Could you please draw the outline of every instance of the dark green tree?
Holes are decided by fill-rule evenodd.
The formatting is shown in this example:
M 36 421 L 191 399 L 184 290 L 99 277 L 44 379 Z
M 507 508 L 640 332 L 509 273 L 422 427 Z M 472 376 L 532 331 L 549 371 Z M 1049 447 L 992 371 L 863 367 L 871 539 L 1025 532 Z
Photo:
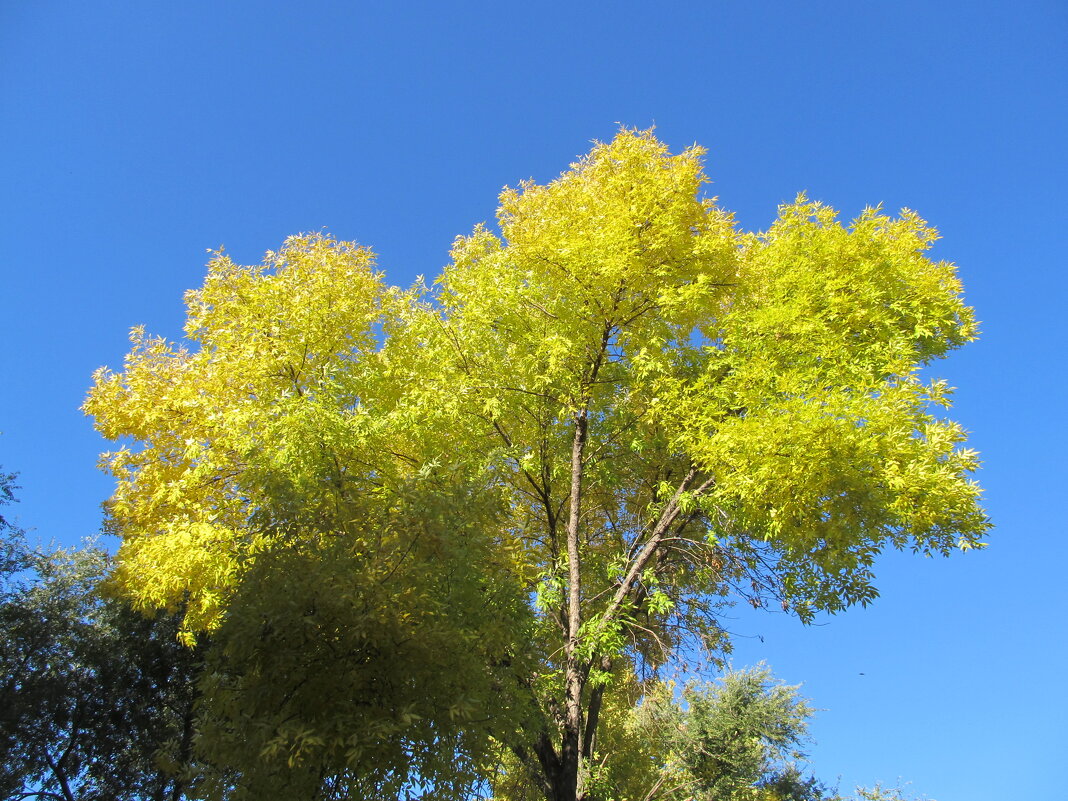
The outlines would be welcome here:
M 174 617 L 145 618 L 97 591 L 111 564 L 107 552 L 91 544 L 81 549 L 40 550 L 29 546 L 22 530 L 0 519 L 0 798 L 66 801 L 175 801 L 188 797 L 196 772 L 191 768 L 195 695 L 194 682 L 200 655 L 178 643 Z M 12 476 L 1 477 L 0 500 L 13 501 Z

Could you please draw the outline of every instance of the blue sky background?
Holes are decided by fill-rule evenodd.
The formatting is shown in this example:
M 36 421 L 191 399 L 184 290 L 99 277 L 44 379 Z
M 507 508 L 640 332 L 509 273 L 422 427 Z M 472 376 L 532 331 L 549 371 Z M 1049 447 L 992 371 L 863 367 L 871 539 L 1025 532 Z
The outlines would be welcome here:
M 291 233 L 321 229 L 374 247 L 394 284 L 439 272 L 453 238 L 492 216 L 500 187 L 529 177 L 547 181 L 619 126 L 651 126 L 676 152 L 695 141 L 707 147 L 711 190 L 748 230 L 763 229 L 800 189 L 854 217 L 867 204 L 914 208 L 941 230 L 936 256 L 957 263 L 984 336 L 932 370 L 958 387 L 955 411 L 985 459 L 980 478 L 995 527 L 987 550 L 936 561 L 894 554 L 879 565 L 881 600 L 806 629 L 787 617 L 738 613 L 737 665 L 765 660 L 824 709 L 814 722 L 813 768 L 843 786 L 902 777 L 938 801 L 1062 799 L 1068 713 L 1064 523 L 1066 231 L 1068 106 L 1068 7 L 1062 2 L 771 2 L 579 3 L 75 2 L 4 0 L 0 4 L 0 256 L 1 466 L 21 473 L 17 519 L 40 537 L 70 544 L 97 530 L 110 481 L 94 468 L 103 443 L 78 411 L 95 367 L 121 365 L 130 326 L 177 338 L 183 321 L 182 292 L 201 283 L 208 250 L 224 245 L 238 261 L 254 263 Z

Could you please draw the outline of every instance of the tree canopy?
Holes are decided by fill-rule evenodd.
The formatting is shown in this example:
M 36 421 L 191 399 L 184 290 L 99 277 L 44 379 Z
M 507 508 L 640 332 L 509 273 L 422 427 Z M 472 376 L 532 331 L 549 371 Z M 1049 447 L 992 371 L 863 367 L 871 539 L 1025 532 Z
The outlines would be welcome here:
M 643 695 L 644 680 L 687 648 L 726 648 L 717 611 L 732 599 L 779 606 L 805 619 L 875 598 L 874 558 L 887 547 L 942 554 L 978 546 L 988 526 L 970 474 L 978 465 L 959 425 L 940 417 L 950 391 L 920 369 L 976 336 L 953 265 L 926 257 L 936 232 L 911 210 L 892 218 L 871 207 L 846 226 L 829 207 L 800 196 L 762 233 L 745 233 L 703 190 L 702 149 L 673 154 L 649 132 L 623 130 L 546 186 L 527 182 L 501 193 L 496 231 L 483 224 L 455 242 L 450 263 L 434 283 L 390 288 L 366 248 L 318 234 L 293 237 L 259 266 L 244 267 L 216 253 L 202 289 L 189 292 L 185 346 L 137 330 L 122 372 L 99 371 L 85 407 L 104 436 L 127 443 L 103 458 L 118 484 L 109 506 L 110 526 L 123 538 L 112 588 L 142 609 L 184 609 L 184 638 L 210 635 L 218 649 L 205 698 L 217 722 L 204 740 L 240 767 L 252 798 L 258 782 L 292 781 L 291 797 L 342 797 L 432 787 L 441 797 L 487 781 L 497 787 L 532 787 L 551 801 L 603 798 L 595 777 L 601 742 Z

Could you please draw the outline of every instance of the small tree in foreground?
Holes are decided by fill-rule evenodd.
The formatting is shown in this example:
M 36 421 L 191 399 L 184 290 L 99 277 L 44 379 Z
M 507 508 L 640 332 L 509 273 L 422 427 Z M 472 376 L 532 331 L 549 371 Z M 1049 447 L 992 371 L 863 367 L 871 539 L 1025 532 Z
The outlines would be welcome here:
M 848 798 L 806 772 L 806 748 L 810 741 L 807 724 L 814 711 L 799 694 L 799 687 L 778 683 L 765 665 L 745 670 L 729 671 L 714 684 L 690 683 L 675 698 L 670 685 L 658 685 L 632 713 L 630 725 L 634 746 L 645 752 L 645 759 L 656 766 L 651 786 L 630 788 L 618 787 L 600 797 L 668 801 L 906 801 L 900 788 L 860 787 Z
M 803 747 L 807 738 L 807 721 L 813 712 L 797 694 L 797 688 L 774 683 L 766 667 L 727 674 L 719 685 L 689 685 L 682 691 L 680 704 L 662 690 L 647 697 L 638 711 L 635 726 L 640 742 L 663 749 L 656 783 L 644 796 L 669 801 L 696 799 L 739 801 L 768 797 L 819 801 L 824 797 L 818 782 L 803 779 L 797 763 L 804 757 Z
M 441 798 L 511 771 L 551 801 L 599 798 L 595 779 L 608 736 L 642 695 L 645 677 L 686 648 L 725 646 L 716 612 L 731 598 L 781 607 L 804 619 L 875 599 L 873 560 L 887 547 L 937 555 L 978 545 L 988 526 L 969 475 L 978 463 L 959 426 L 934 414 L 949 403 L 945 383 L 921 379 L 920 368 L 975 337 L 975 325 L 952 265 L 926 258 L 936 232 L 910 210 L 893 219 L 871 208 L 847 226 L 827 207 L 800 197 L 764 233 L 741 233 L 728 212 L 700 194 L 705 179 L 698 147 L 674 156 L 649 132 L 621 131 L 547 186 L 527 182 L 502 194 L 497 233 L 482 225 L 455 242 L 450 263 L 432 287 L 389 288 L 367 249 L 318 235 L 294 237 L 260 266 L 242 267 L 218 253 L 202 289 L 188 293 L 187 346 L 172 344 L 136 329 L 123 372 L 100 371 L 85 407 L 104 436 L 135 442 L 105 457 L 119 484 L 110 503 L 111 523 L 123 539 L 114 586 L 143 609 L 185 607 L 186 639 L 211 631 L 222 655 L 206 698 L 221 723 L 204 736 L 244 770 L 248 786 L 285 780 L 292 798 L 387 795 L 429 787 Z

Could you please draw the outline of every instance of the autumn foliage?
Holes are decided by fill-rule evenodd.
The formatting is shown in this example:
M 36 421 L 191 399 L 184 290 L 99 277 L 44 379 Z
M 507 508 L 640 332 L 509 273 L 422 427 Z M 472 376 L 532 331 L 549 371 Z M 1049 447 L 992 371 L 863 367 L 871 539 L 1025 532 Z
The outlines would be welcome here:
M 488 785 L 501 798 L 641 798 L 674 763 L 655 752 L 630 772 L 624 747 L 601 749 L 635 712 L 647 678 L 689 646 L 726 647 L 717 612 L 732 599 L 790 610 L 803 619 L 875 599 L 873 560 L 885 548 L 942 554 L 979 545 L 987 526 L 970 474 L 978 464 L 958 425 L 943 418 L 949 388 L 919 370 L 976 335 L 953 265 L 927 258 L 936 232 L 910 210 L 893 218 L 871 208 L 847 225 L 828 207 L 799 196 L 764 233 L 746 233 L 703 190 L 702 149 L 671 155 L 652 133 L 623 130 L 544 187 L 528 181 L 501 194 L 497 228 L 481 225 L 454 243 L 451 262 L 432 285 L 388 286 L 369 249 L 316 234 L 292 237 L 260 266 L 239 266 L 222 252 L 211 260 L 203 289 L 189 292 L 185 345 L 135 331 L 124 369 L 100 371 L 85 407 L 104 436 L 125 444 L 103 458 L 118 483 L 108 513 L 122 544 L 113 589 L 143 609 L 183 609 L 186 640 L 205 636 L 216 644 L 202 746 L 235 766 L 242 779 L 217 791 L 263 798 L 264 787 L 289 788 L 282 795 L 394 792 L 430 781 L 442 794 Z

